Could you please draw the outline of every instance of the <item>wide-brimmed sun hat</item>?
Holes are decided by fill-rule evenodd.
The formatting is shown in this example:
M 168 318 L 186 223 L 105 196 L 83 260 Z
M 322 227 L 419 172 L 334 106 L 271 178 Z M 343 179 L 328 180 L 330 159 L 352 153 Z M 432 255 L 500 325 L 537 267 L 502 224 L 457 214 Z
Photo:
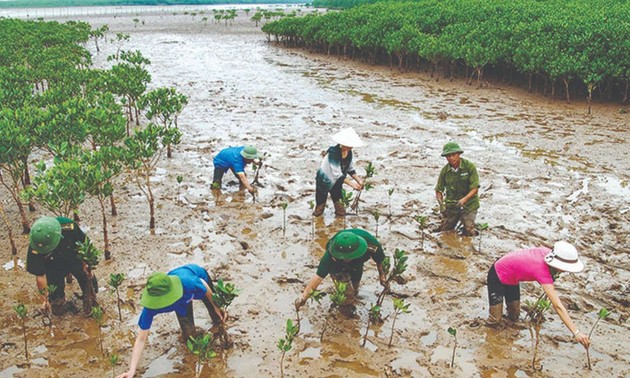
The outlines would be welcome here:
M 180 278 L 176 276 L 167 274 L 160 272 L 155 272 L 150 275 L 140 300 L 141 305 L 149 309 L 159 309 L 164 308 L 173 304 L 183 296 L 183 287 Z
M 578 255 L 576 248 L 570 243 L 563 241 L 559 241 L 554 244 L 553 248 L 545 257 L 545 262 L 550 266 L 563 271 L 574 273 L 581 272 L 584 268 L 584 266 Z
M 456 142 L 449 142 L 444 145 L 443 150 L 441 154 L 442 157 L 455 153 L 463 153 L 463 151 L 460 147 Z
M 57 219 L 53 217 L 45 216 L 38 219 L 33 225 L 29 237 L 29 243 L 32 250 L 39 254 L 45 255 L 54 250 L 58 245 L 62 237 L 62 230 L 61 225 Z
M 341 232 L 335 235 L 328 249 L 330 254 L 334 257 L 339 259 L 348 260 L 356 259 L 364 255 L 367 249 L 367 243 L 365 239 L 349 231 Z
M 240 152 L 241 156 L 247 159 L 252 160 L 258 158 L 258 153 L 256 148 L 248 145 L 248 146 L 243 147 L 245 148 Z
M 350 147 L 360 147 L 365 145 L 359 136 L 354 130 L 353 128 L 347 128 L 338 132 L 332 136 L 332 140 L 337 143 L 343 146 Z

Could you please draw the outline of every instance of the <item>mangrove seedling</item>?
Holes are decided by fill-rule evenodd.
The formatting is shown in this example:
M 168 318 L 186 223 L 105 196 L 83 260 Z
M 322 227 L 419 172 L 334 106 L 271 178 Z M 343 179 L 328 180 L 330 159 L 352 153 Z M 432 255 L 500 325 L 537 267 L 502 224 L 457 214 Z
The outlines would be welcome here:
M 292 319 L 287 319 L 286 326 L 285 337 L 278 340 L 277 347 L 282 353 L 281 357 L 280 364 L 281 377 L 284 377 L 283 363 L 284 359 L 286 353 L 292 349 L 292 345 L 294 338 L 299 330 L 299 328 L 297 325 L 293 325 Z
M 122 273 L 118 273 L 116 274 L 110 274 L 110 278 L 108 283 L 109 285 L 112 289 L 112 291 L 115 291 L 117 299 L 117 305 L 119 317 L 119 319 L 122 323 L 122 317 L 120 304 L 121 302 L 119 291 L 119 288 L 126 276 Z
M 98 304 L 96 300 L 96 292 L 98 288 L 94 287 L 93 271 L 99 263 L 100 258 L 103 252 L 93 245 L 88 237 L 86 237 L 83 243 L 77 242 L 79 258 L 85 263 L 87 275 L 86 287 L 83 299 L 83 310 L 86 315 L 91 313 L 93 307 L 98 307 Z
M 109 355 L 109 359 L 108 360 L 110 365 L 112 369 L 112 377 L 115 378 L 116 376 L 116 366 L 117 366 L 119 361 L 119 357 L 117 354 L 113 353 Z
M 322 298 L 326 295 L 322 292 L 317 290 L 312 290 L 309 294 L 306 300 L 310 300 L 316 302 L 320 305 Z M 300 330 L 301 320 L 300 316 L 299 307 L 297 303 L 296 303 L 295 307 L 297 319 L 296 327 L 297 327 L 296 335 L 298 334 Z
M 205 334 L 204 336 L 200 335 L 196 338 L 192 336 L 187 340 L 187 347 L 197 358 L 195 369 L 195 377 L 198 378 L 201 376 L 202 369 L 206 362 L 215 357 L 216 357 L 216 352 L 212 349 L 213 340 L 211 334 Z
M 400 249 L 396 249 L 394 253 L 394 265 L 390 272 L 390 260 L 388 256 L 382 263 L 383 270 L 384 274 L 390 273 L 387 278 L 386 285 L 383 290 L 379 296 L 377 301 L 377 305 L 381 306 L 386 293 L 389 289 L 390 283 L 394 281 L 400 284 L 404 284 L 404 280 L 401 275 L 406 271 L 407 267 L 408 253 L 405 251 Z
M 395 190 L 395 188 L 391 188 L 389 189 L 388 190 L 388 200 L 389 218 L 393 217 L 392 216 L 392 214 L 391 199 L 392 195 Z
M 214 292 L 212 296 L 215 303 L 220 309 L 227 313 L 227 309 L 234 299 L 240 294 L 241 290 L 237 289 L 233 284 L 229 283 L 224 283 L 222 279 L 218 279 L 217 283 L 216 283 Z M 230 344 L 229 338 L 227 332 L 225 328 L 225 324 L 223 321 L 219 326 L 219 333 L 221 338 L 223 342 L 223 347 L 228 348 Z
M 449 334 L 453 336 L 454 338 L 454 342 L 451 361 L 450 366 L 450 368 L 453 368 L 454 364 L 454 359 L 456 351 L 457 345 L 457 331 L 455 328 L 451 327 L 450 326 L 447 330 Z
M 283 202 L 279 204 L 283 211 L 283 229 L 282 227 L 283 233 L 283 237 L 285 236 L 286 230 L 286 209 L 288 205 L 288 203 L 287 202 Z
M 481 252 L 481 248 L 482 236 L 483 231 L 487 229 L 488 227 L 488 223 L 477 223 L 476 226 L 477 231 L 478 229 L 479 235 L 479 249 L 478 247 L 479 252 Z
M 320 337 L 320 343 L 323 339 L 323 337 L 328 325 L 330 315 L 335 308 L 339 308 L 345 303 L 347 299 L 346 292 L 348 284 L 346 282 L 336 281 L 334 283 L 335 287 L 331 295 L 330 294 L 331 303 L 328 314 L 326 316 L 325 320 Z
M 26 320 L 28 313 L 28 309 L 23 303 L 19 303 L 19 304 L 13 307 L 13 308 L 21 322 L 23 334 L 25 358 L 26 358 L 27 364 L 30 364 L 29 359 L 28 349 Z
M 388 346 L 391 347 L 392 343 L 395 326 L 395 323 L 398 315 L 404 313 L 410 313 L 409 307 L 410 303 L 405 303 L 404 299 L 400 298 L 394 298 L 393 301 L 394 310 L 394 314 L 392 323 L 392 327 L 389 341 Z
M 381 215 L 379 210 L 377 209 L 375 209 L 370 212 L 373 217 L 375 221 L 375 235 L 378 239 L 378 231 L 380 215 Z
M 98 332 L 98 336 L 101 353 L 104 353 L 102 338 L 101 328 L 103 324 L 104 319 L 103 318 L 103 311 L 100 307 L 96 306 L 91 308 L 90 316 L 94 319 L 97 325 Z
M 177 202 L 179 203 L 180 196 L 180 192 L 181 184 L 183 180 L 183 176 L 179 175 L 176 177 L 177 185 L 178 183 L 177 192 Z
M 349 192 L 344 189 L 342 189 L 342 196 L 340 200 L 344 206 L 345 207 L 347 208 L 349 206 L 353 196 L 353 192 Z
M 608 317 L 611 313 L 605 308 L 601 308 L 599 312 L 598 313 L 598 317 L 597 319 L 593 325 L 588 335 L 589 340 L 590 339 L 595 328 L 599 321 L 604 319 Z M 587 359 L 588 365 L 589 370 L 592 370 L 592 368 L 590 359 L 589 348 L 586 348 Z
M 426 216 L 425 216 L 418 215 L 413 218 L 418 224 L 419 230 L 420 228 L 421 240 L 421 250 L 425 251 L 424 250 L 425 228 L 426 230 L 428 217 Z
M 542 366 L 539 368 L 536 367 L 537 355 L 540 339 L 540 331 L 542 324 L 544 321 L 544 314 L 551 308 L 551 302 L 546 297 L 542 296 L 535 302 L 529 301 L 525 301 L 525 306 L 527 309 L 526 319 L 529 319 L 528 325 L 530 334 L 532 338 L 532 346 L 533 352 L 532 365 L 532 369 L 537 370 L 541 370 Z
M 371 190 L 374 186 L 367 180 L 377 174 L 373 165 L 372 162 L 368 162 L 367 166 L 365 168 L 366 173 L 364 183 L 363 181 L 363 186 L 362 190 L 359 190 L 350 208 L 358 214 L 359 201 L 363 190 L 367 191 Z
M 382 320 L 381 315 L 381 306 L 373 304 L 372 305 L 368 314 L 368 320 L 365 333 L 363 337 L 362 347 L 365 347 L 369 330 L 371 324 L 374 323 L 378 322 Z

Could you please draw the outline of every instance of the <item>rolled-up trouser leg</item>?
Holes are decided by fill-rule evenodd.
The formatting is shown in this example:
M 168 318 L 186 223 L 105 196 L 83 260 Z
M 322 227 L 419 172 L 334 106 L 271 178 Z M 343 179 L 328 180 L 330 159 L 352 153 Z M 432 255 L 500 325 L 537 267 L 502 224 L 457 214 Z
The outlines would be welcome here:
M 185 316 L 181 316 L 176 313 L 179 324 L 182 331 L 182 336 L 185 342 L 192 336 L 195 334 L 195 327 L 192 301 L 188 304 Z
M 462 223 L 464 227 L 464 236 L 476 236 L 477 232 L 475 228 L 475 222 L 477 214 L 477 209 L 471 211 L 463 210 L 460 218 Z
M 438 230 L 441 231 L 453 230 L 459 221 L 460 217 L 461 210 L 457 207 L 449 206 L 444 212 L 441 224 Z

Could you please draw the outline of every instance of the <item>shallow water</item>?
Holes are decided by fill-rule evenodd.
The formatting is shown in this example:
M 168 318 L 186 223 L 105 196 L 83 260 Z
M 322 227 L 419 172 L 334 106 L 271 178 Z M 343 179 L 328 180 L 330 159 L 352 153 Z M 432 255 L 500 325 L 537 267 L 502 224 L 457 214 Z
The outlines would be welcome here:
M 628 292 L 629 170 L 628 114 L 619 114 L 615 105 L 595 105 L 593 116 L 586 116 L 586 105 L 553 102 L 495 83 L 491 88 L 477 89 L 415 73 L 407 73 L 280 47 L 269 43 L 242 11 L 233 25 L 202 23 L 199 15 L 139 14 L 144 23 L 134 28 L 133 16 L 85 17 L 95 27 L 107 22 L 112 33 L 125 32 L 132 36 L 122 49 L 140 49 L 151 61 L 152 86 L 175 86 L 190 99 L 178 122 L 185 135 L 172 160 L 162 160 L 154 182 L 158 201 L 156 235 L 149 235 L 146 202 L 139 191 L 129 183 L 119 195 L 119 216 L 113 219 L 112 246 L 114 260 L 100 265 L 96 275 L 125 272 L 129 288 L 125 299 L 136 305 L 123 307 L 123 323 L 117 321 L 115 298 L 101 290 L 98 298 L 110 314 L 104 342 L 107 352 L 121 354 L 117 374 L 126 369 L 135 332 L 140 291 L 152 270 L 167 270 L 190 261 L 206 266 L 213 276 L 233 282 L 244 291 L 230 309 L 229 333 L 236 345 L 205 366 L 204 373 L 219 376 L 279 376 L 280 353 L 274 345 L 283 334 L 287 318 L 295 318 L 293 302 L 314 273 L 328 238 L 343 227 L 360 227 L 376 233 L 376 223 L 368 210 L 380 210 L 378 235 L 389 255 L 398 247 L 410 253 L 406 285 L 393 284 L 392 291 L 410 302 L 412 313 L 398 315 L 392 347 L 388 347 L 393 309 L 389 297 L 383 305 L 384 324 L 371 326 L 367 348 L 360 347 L 367 320 L 367 311 L 381 290 L 374 265 L 367 262 L 355 319 L 336 318 L 320 344 L 319 337 L 330 303 L 329 298 L 302 307 L 302 329 L 285 361 L 286 376 L 504 376 L 513 377 L 536 376 L 530 369 L 531 355 L 528 331 L 490 330 L 474 324 L 486 311 L 485 275 L 494 260 L 510 250 L 566 239 L 576 243 L 588 267 L 583 274 L 563 276 L 558 282 L 559 292 L 580 330 L 589 329 L 602 305 L 614 311 L 610 320 L 599 324 L 593 338 L 594 376 L 625 376 L 630 365 L 626 299 Z M 477 164 L 481 179 L 481 207 L 477 221 L 491 225 L 480 240 L 426 231 L 424 243 L 413 216 L 428 215 L 431 230 L 437 223 L 433 186 L 444 161 L 439 155 L 444 142 L 458 140 L 468 158 Z M 359 174 L 370 160 L 376 167 L 375 188 L 363 194 L 359 213 L 335 220 L 330 201 L 323 217 L 312 222 L 308 202 L 314 198 L 314 175 L 334 131 L 352 125 L 368 145 L 354 150 Z M 108 363 L 98 350 L 95 327 L 90 319 L 68 316 L 56 320 L 60 337 L 49 339 L 45 330 L 31 331 L 31 338 L 46 345 L 47 374 L 67 376 L 88 372 L 99 377 L 110 373 Z M 179 329 L 173 314 L 157 316 L 140 365 L 140 376 L 192 376 L 194 361 L 179 340 Z M 228 172 L 221 194 L 211 194 L 212 156 L 223 147 L 251 143 L 267 154 L 257 201 L 242 193 Z M 574 343 L 555 313 L 548 316 L 540 349 L 545 375 L 581 377 L 584 372 L 584 349 Z M 0 355 L 0 373 L 18 376 L 42 376 L 44 369 L 36 366 L 27 372 L 15 366 L 24 362 L 20 328 L 13 322 L 3 321 L 2 340 L 11 340 Z M 11 303 L 21 299 L 35 309 L 34 279 L 22 270 L 2 272 L 0 284 L 10 301 L 2 305 L 2 314 L 11 314 Z M 93 239 L 99 241 L 99 216 L 88 202 L 82 218 Z M 457 326 L 459 345 L 454 369 L 449 368 L 452 338 L 445 330 Z M 99 67 L 118 46 L 107 42 L 94 60 Z M 197 326 L 206 330 L 211 323 L 202 306 L 196 304 Z M 522 296 L 532 299 L 541 293 L 539 285 L 525 285 Z M 5 261 L 10 260 L 7 238 L 0 238 Z M 281 202 L 288 202 L 284 235 Z M 26 238 L 20 238 L 21 252 L 26 250 Z M 179 189 L 174 177 L 185 176 Z M 323 290 L 331 288 L 330 279 L 324 280 Z

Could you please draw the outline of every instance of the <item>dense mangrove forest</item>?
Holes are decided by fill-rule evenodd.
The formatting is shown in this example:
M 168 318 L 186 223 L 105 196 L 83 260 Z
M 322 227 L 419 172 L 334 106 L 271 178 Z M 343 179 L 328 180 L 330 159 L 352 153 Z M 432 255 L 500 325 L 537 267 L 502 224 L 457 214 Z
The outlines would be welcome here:
M 599 100 L 627 103 L 630 80 L 630 4 L 618 1 L 541 1 L 525 0 L 509 1 L 451 0 L 445 1 L 424 0 L 413 2 L 382 2 L 354 7 L 346 10 L 307 14 L 303 17 L 290 17 L 266 24 L 262 30 L 272 39 L 291 47 L 300 47 L 328 54 L 337 54 L 375 64 L 388 64 L 403 70 L 426 70 L 437 77 L 465 77 L 468 83 L 480 86 L 487 85 L 488 77 L 522 86 L 552 98 Z

